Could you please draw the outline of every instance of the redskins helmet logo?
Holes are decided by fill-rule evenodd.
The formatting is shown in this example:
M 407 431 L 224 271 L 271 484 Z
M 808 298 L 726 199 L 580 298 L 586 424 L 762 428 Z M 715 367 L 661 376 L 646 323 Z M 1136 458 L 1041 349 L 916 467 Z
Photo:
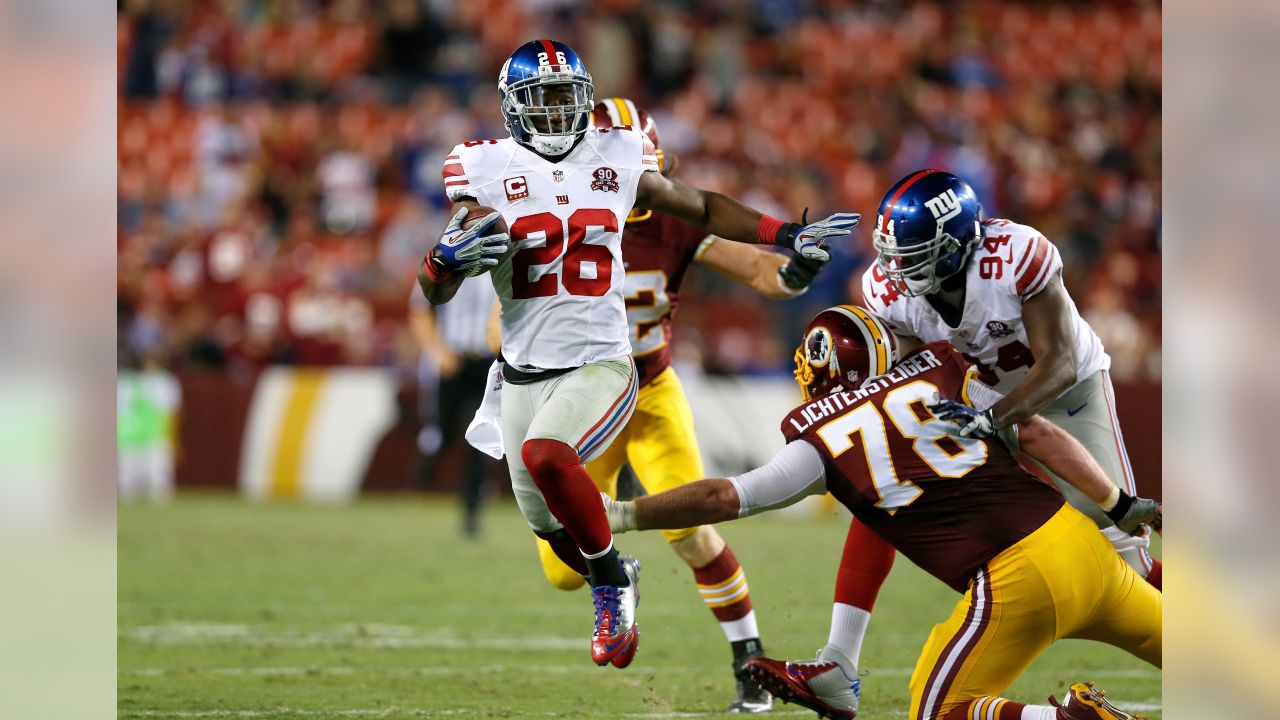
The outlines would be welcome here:
M 824 327 L 813 328 L 805 339 L 805 353 L 808 363 L 815 368 L 825 368 L 831 362 L 834 344 L 830 332 Z

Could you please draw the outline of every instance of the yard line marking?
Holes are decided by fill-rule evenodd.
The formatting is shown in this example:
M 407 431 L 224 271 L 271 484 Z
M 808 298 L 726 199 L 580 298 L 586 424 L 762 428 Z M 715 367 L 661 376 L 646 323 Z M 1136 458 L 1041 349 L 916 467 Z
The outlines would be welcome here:
M 368 624 L 349 624 L 325 626 L 317 631 L 283 630 L 262 626 L 216 623 L 172 623 L 166 624 L 129 626 L 120 628 L 117 635 L 122 639 L 135 642 L 166 645 L 210 643 L 228 643 L 258 646 L 309 647 L 353 644 L 373 648 L 495 649 L 552 650 L 582 650 L 587 646 L 586 639 L 554 636 L 510 637 L 462 637 L 445 632 L 430 632 L 411 626 Z

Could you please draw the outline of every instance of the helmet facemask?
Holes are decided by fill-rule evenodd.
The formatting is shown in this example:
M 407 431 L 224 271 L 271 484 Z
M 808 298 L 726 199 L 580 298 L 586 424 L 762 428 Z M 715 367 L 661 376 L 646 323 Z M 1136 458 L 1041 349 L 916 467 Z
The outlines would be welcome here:
M 558 156 L 568 152 L 579 137 L 587 131 L 594 102 L 594 89 L 589 75 L 576 73 L 564 66 L 542 66 L 538 76 L 518 81 L 509 85 L 500 82 L 499 89 L 502 96 L 502 110 L 507 126 L 513 137 L 543 155 Z
M 937 235 L 931 240 L 904 246 L 899 245 L 893 233 L 882 233 L 878 226 L 873 232 L 873 246 L 877 253 L 877 264 L 889 281 L 904 294 L 912 298 L 932 294 L 940 288 L 943 281 L 961 271 L 964 267 L 973 244 L 964 242 L 939 228 Z M 975 239 L 981 237 L 980 224 L 974 221 Z

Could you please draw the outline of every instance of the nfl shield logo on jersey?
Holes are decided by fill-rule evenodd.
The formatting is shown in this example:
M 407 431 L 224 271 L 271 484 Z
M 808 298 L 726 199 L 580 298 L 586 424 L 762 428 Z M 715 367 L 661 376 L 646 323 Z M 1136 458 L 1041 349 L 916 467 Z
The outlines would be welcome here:
M 558 183 L 563 182 L 564 178 L 564 174 L 562 170 L 557 169 L 552 172 L 552 177 L 553 181 Z
M 602 167 L 595 170 L 592 175 L 594 179 L 591 184 L 591 190 L 595 191 L 618 192 L 620 188 L 617 178 L 618 177 L 616 171 L 608 167 Z
M 1014 330 L 1010 329 L 1004 322 L 998 321 L 989 321 L 986 326 L 989 334 L 992 338 L 1002 338 L 1014 334 Z

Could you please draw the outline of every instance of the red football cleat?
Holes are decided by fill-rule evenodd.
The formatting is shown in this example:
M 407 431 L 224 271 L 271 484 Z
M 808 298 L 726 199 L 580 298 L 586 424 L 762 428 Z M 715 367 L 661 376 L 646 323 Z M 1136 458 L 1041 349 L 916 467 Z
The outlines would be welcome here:
M 853 720 L 857 714 L 860 685 L 859 679 L 849 677 L 839 665 L 833 662 L 812 661 L 808 662 L 786 662 L 764 657 L 751 659 L 748 665 L 751 676 L 766 690 L 785 702 L 793 703 L 815 711 L 821 717 L 836 720 Z
M 601 586 L 591 588 L 596 611 L 591 647 L 592 660 L 598 665 L 603 666 L 611 663 L 617 668 L 625 668 L 633 661 L 638 645 L 639 630 L 635 622 L 635 609 L 638 604 L 638 579 L 639 563 L 633 558 L 624 556 L 620 559 L 631 584 L 627 586 Z

